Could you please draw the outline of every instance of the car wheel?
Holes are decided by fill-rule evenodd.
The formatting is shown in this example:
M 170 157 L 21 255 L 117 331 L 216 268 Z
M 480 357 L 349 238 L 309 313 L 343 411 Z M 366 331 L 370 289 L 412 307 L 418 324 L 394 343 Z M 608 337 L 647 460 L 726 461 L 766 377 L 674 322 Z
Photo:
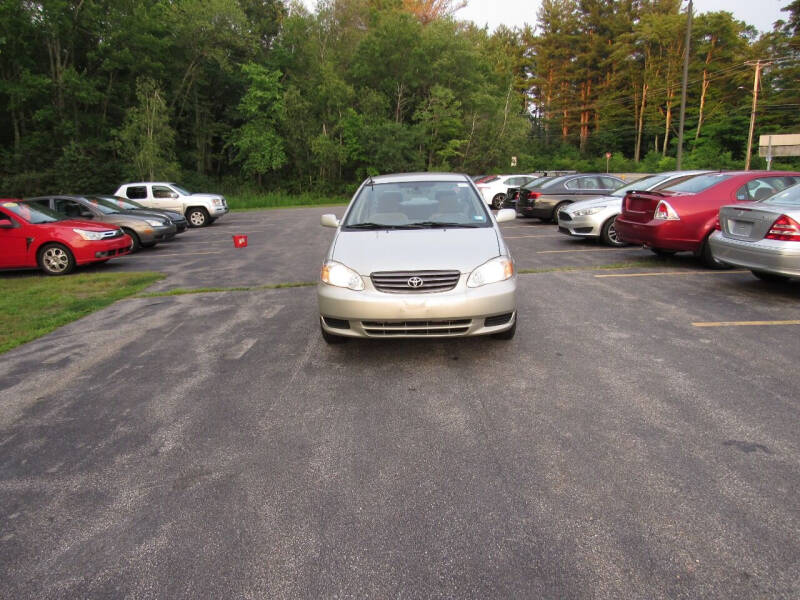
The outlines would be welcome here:
M 706 237 L 700 252 L 700 258 L 703 265 L 709 268 L 719 270 L 732 268 L 732 267 L 715 258 L 712 253 L 708 237 Z
M 325 330 L 322 325 L 320 320 L 320 329 L 322 337 L 325 342 L 330 345 L 335 344 L 340 344 L 349 340 L 346 337 L 333 334 Z
M 517 316 L 515 319 L 514 324 L 508 329 L 504 331 L 498 333 L 492 334 L 493 338 L 501 340 L 510 340 L 514 338 L 519 317 Z
M 73 271 L 76 265 L 74 257 L 72 253 L 67 247 L 57 243 L 50 243 L 43 246 L 38 253 L 38 262 L 39 266 L 44 273 L 48 275 L 64 275 Z
M 201 207 L 193 207 L 187 210 L 186 217 L 191 227 L 203 227 L 209 224 L 210 220 L 209 215 L 205 208 Z
M 127 235 L 131 237 L 132 241 L 131 252 L 137 252 L 142 248 L 142 244 L 138 234 L 134 231 L 125 227 L 123 230 Z
M 496 210 L 501 210 L 502 206 L 505 199 L 505 194 L 498 194 L 493 197 L 492 204 L 492 208 Z
M 782 283 L 788 281 L 790 277 L 783 275 L 765 272 L 763 271 L 751 270 L 752 274 L 757 278 L 763 281 L 771 283 Z
M 558 213 L 562 208 L 567 206 L 570 203 L 566 202 L 562 202 L 562 203 L 557 204 L 554 208 L 552 216 L 550 220 L 557 225 L 558 223 Z
M 603 225 L 601 231 L 601 240 L 607 245 L 617 247 L 625 246 L 625 243 L 619 239 L 615 225 L 616 217 L 615 216 L 608 219 Z
M 667 250 L 659 248 L 650 248 L 650 251 L 660 257 L 664 258 L 674 256 L 677 252 L 672 250 Z

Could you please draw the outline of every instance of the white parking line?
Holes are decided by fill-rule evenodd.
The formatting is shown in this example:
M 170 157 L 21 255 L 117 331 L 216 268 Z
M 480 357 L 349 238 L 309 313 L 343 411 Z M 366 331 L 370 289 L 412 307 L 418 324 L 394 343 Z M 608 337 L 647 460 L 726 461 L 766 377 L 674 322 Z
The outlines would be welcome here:
M 511 239 L 534 238 L 547 238 L 564 237 L 564 234 L 539 234 L 537 235 L 529 235 L 511 236 L 507 236 L 503 235 L 504 239 Z
M 154 253 L 147 256 L 150 258 L 156 258 L 172 256 L 182 256 L 187 258 L 198 255 L 215 254 L 222 253 L 221 249 L 220 251 L 193 252 L 191 254 L 181 253 L 176 253 L 160 254 Z M 136 254 L 132 255 L 128 255 L 118 258 L 125 259 L 134 258 L 138 256 Z
M 596 278 L 613 278 L 636 277 L 668 276 L 679 275 L 719 275 L 745 273 L 749 271 L 743 270 L 726 270 L 724 271 L 682 271 L 660 272 L 633 273 L 615 274 L 607 274 L 595 275 Z
M 275 305 L 268 308 L 262 315 L 264 319 L 269 319 L 275 316 L 285 305 Z
M 631 251 L 634 250 L 639 251 L 642 249 L 639 247 L 628 248 L 612 247 L 606 248 L 581 249 L 567 250 L 553 250 L 537 251 L 536 254 L 564 253 L 587 252 L 616 251 L 614 252 L 627 250 Z
M 800 325 L 800 320 L 781 320 L 777 321 L 741 321 L 719 322 L 693 322 L 692 325 L 696 327 L 724 327 L 747 326 L 771 326 L 794 325 Z
M 233 348 L 224 354 L 224 358 L 230 360 L 238 360 L 251 349 L 258 340 L 255 338 L 247 338 L 243 340 Z

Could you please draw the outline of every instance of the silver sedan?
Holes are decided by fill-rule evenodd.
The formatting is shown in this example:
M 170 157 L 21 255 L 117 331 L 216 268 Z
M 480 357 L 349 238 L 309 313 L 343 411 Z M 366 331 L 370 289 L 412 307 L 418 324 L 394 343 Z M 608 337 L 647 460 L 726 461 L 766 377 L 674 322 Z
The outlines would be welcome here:
M 349 337 L 376 338 L 399 337 L 446 337 L 491 334 L 504 340 L 513 337 L 517 324 L 516 301 L 517 280 L 514 263 L 496 223 L 516 218 L 514 209 L 503 209 L 493 216 L 468 176 L 443 173 L 389 175 L 370 178 L 357 191 L 341 222 L 332 214 L 322 216 L 321 225 L 338 228 L 323 264 L 317 291 L 322 336 L 328 344 L 343 341 Z
M 559 231 L 568 235 L 577 237 L 600 238 L 605 244 L 613 246 L 621 246 L 625 244 L 618 239 L 615 227 L 615 221 L 622 208 L 622 202 L 627 192 L 633 190 L 646 191 L 659 189 L 707 172 L 699 171 L 684 171 L 666 172 L 643 178 L 617 189 L 609 195 L 574 202 L 560 210 L 557 216 Z
M 750 269 L 755 276 L 766 281 L 784 281 L 792 277 L 800 277 L 800 183 L 761 201 L 724 206 L 719 211 L 719 229 L 710 238 L 711 251 L 715 258 L 729 265 Z

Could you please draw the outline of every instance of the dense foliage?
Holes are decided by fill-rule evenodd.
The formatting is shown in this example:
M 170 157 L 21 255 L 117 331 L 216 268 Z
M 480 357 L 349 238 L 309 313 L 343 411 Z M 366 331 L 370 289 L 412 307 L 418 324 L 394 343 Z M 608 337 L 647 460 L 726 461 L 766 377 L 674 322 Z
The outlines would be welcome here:
M 458 20 L 459 3 L 445 0 L 324 0 L 312 14 L 299 3 L 288 5 L 280 0 L 5 0 L 0 7 L 0 103 L 5 117 L 0 124 L 0 195 L 65 191 L 113 190 L 123 179 L 178 178 L 191 185 L 293 190 L 339 191 L 371 173 L 416 170 L 456 170 L 470 173 L 551 168 L 605 169 L 604 153 L 612 152 L 611 170 L 655 170 L 674 166 L 686 17 L 678 0 L 543 0 L 535 27 L 501 28 L 492 33 Z M 796 0 L 787 7 L 787 19 L 763 36 L 725 11 L 695 16 L 692 40 L 684 167 L 742 167 L 747 137 L 754 72 L 751 60 L 767 60 L 761 81 L 756 134 L 800 132 L 800 37 L 798 33 L 800 6 Z

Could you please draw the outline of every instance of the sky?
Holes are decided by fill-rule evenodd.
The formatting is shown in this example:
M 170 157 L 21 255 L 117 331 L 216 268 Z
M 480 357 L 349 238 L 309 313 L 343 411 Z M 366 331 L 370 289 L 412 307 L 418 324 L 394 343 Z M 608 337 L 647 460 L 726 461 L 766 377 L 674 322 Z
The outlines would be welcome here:
M 469 0 L 467 7 L 458 11 L 456 17 L 462 20 L 471 20 L 480 26 L 488 25 L 491 30 L 503 23 L 510 27 L 536 23 L 536 17 L 540 3 L 539 0 Z M 771 31 L 773 21 L 781 19 L 785 20 L 788 15 L 779 9 L 789 4 L 790 0 L 693 0 L 694 14 L 724 10 L 733 13 L 736 18 L 756 27 L 760 32 Z

